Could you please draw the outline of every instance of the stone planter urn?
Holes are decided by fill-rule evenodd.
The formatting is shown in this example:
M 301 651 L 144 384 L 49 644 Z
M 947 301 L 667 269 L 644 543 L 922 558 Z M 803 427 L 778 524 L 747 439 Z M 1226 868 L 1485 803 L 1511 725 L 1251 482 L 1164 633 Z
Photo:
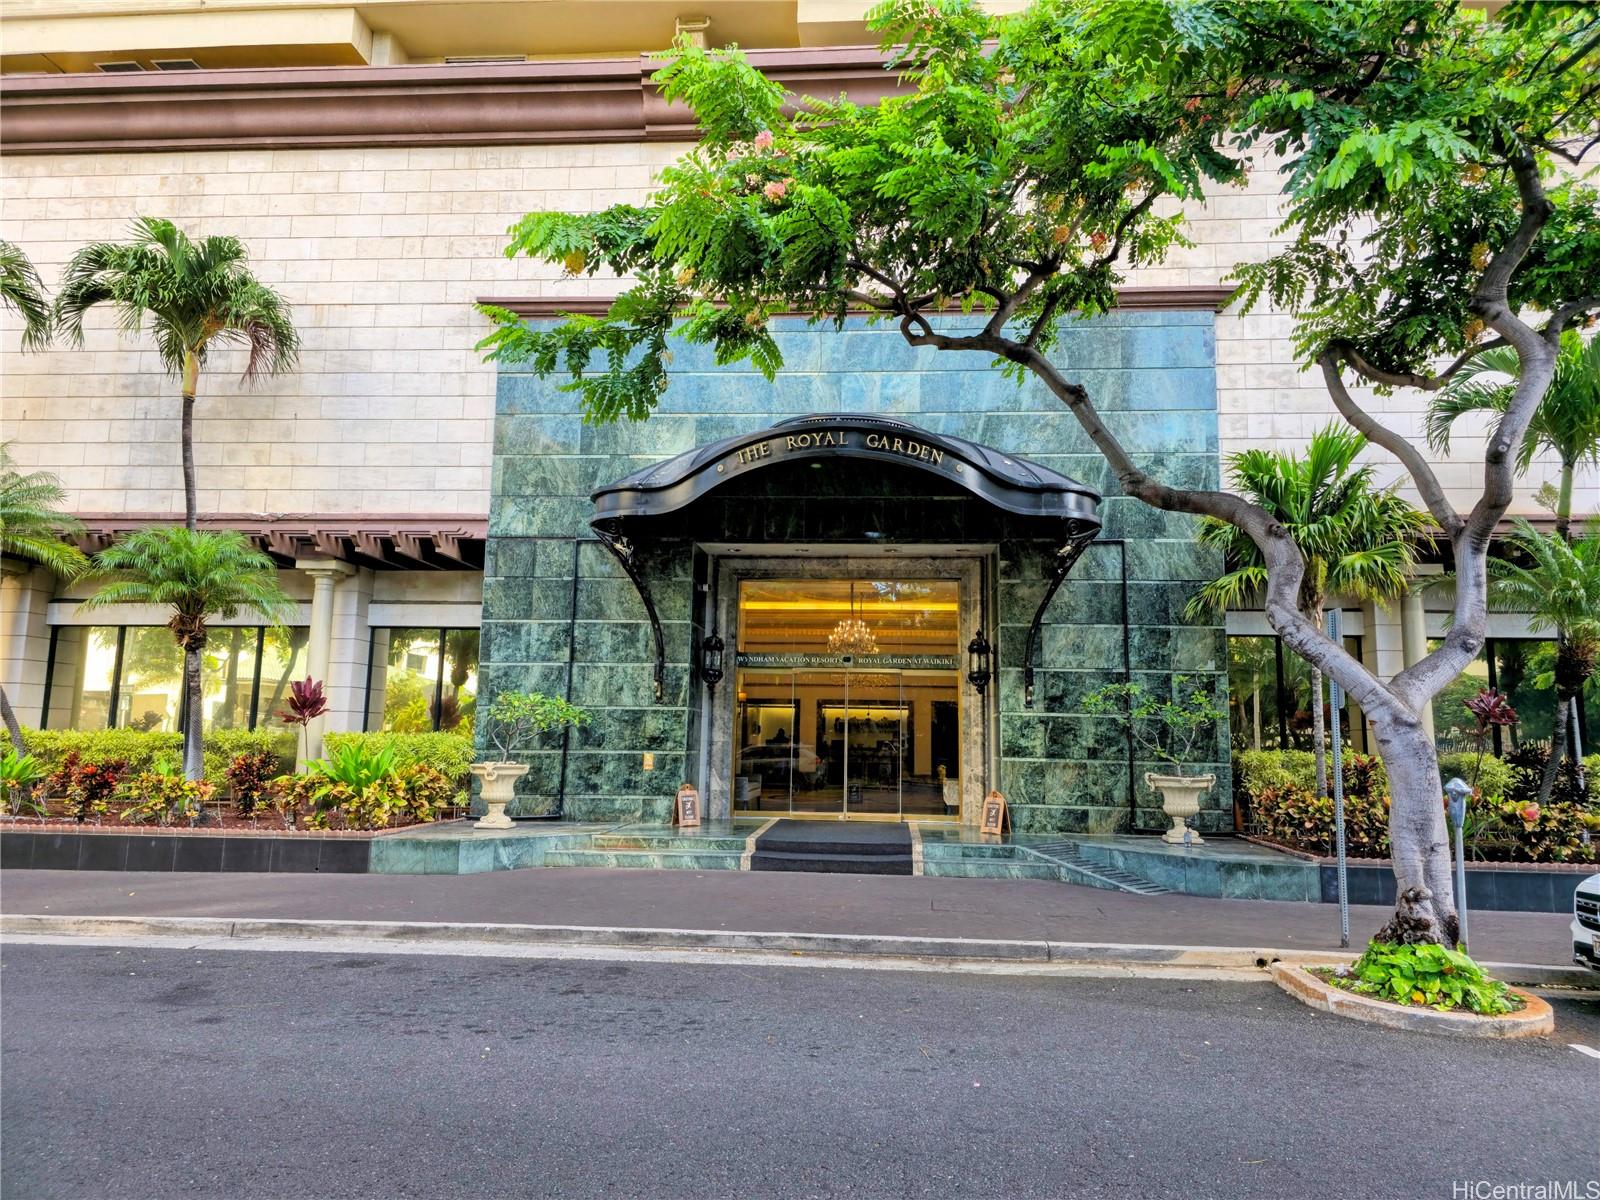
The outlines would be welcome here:
M 486 814 L 475 823 L 476 828 L 499 829 L 511 829 L 514 823 L 505 813 L 506 806 L 514 797 L 515 782 L 528 772 L 529 765 L 515 762 L 480 762 L 470 766 L 470 772 L 481 780 L 481 793 L 486 805 Z
M 1215 783 L 1215 775 L 1192 776 L 1170 775 L 1147 772 L 1144 777 L 1146 784 L 1161 795 L 1164 813 L 1172 820 L 1172 827 L 1162 834 L 1162 840 L 1171 844 L 1203 844 L 1203 840 L 1197 832 L 1188 828 L 1186 821 L 1196 815 L 1200 808 L 1200 799 Z

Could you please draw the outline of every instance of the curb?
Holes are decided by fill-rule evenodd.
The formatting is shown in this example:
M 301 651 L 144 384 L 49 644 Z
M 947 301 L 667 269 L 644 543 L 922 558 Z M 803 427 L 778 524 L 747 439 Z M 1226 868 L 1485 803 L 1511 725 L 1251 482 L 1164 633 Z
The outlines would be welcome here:
M 826 955 L 832 957 L 1123 967 L 1179 967 L 1191 969 L 1266 970 L 1281 962 L 1334 966 L 1352 961 L 1354 953 L 1285 949 L 922 937 L 873 935 L 500 924 L 191 917 L 92 917 L 31 914 L 0 914 L 0 934 L 94 937 L 197 937 L 231 939 L 364 940 L 410 945 L 484 944 L 510 946 L 563 946 Z M 1502 979 L 1535 986 L 1598 987 L 1600 976 L 1580 969 L 1525 964 L 1486 964 Z
M 1322 982 L 1303 968 L 1280 962 L 1272 965 L 1271 974 L 1275 983 L 1284 991 L 1312 1008 L 1357 1020 L 1406 1031 L 1467 1037 L 1504 1039 L 1546 1036 L 1554 1031 L 1554 1012 L 1545 1000 L 1518 988 L 1511 989 L 1524 1003 L 1525 1008 L 1515 1013 L 1493 1017 L 1399 1006 L 1340 989 Z

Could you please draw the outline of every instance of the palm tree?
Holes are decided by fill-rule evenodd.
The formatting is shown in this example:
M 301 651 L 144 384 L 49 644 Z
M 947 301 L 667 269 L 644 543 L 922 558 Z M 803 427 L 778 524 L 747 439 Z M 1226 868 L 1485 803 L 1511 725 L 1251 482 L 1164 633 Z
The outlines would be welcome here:
M 36 270 L 24 252 L 9 241 L 0 240 L 0 304 L 18 313 L 24 322 L 22 345 L 25 350 L 39 349 L 49 342 L 52 325 L 52 315 Z
M 236 532 L 202 532 L 176 527 L 151 527 L 115 543 L 97 556 L 96 567 L 109 578 L 82 607 L 88 610 L 118 604 L 152 604 L 172 610 L 167 624 L 184 655 L 184 690 L 187 718 L 184 727 L 183 766 L 186 777 L 197 782 L 203 777 L 201 664 L 210 618 L 231 619 L 242 609 L 254 610 L 276 625 L 291 606 L 278 584 L 275 563 Z
M 148 321 L 166 372 L 180 379 L 182 392 L 181 450 L 185 492 L 185 526 L 193 531 L 197 524 L 196 482 L 193 455 L 193 413 L 200 371 L 213 345 L 242 347 L 248 351 L 242 379 L 246 382 L 291 371 L 297 361 L 299 344 L 286 300 L 248 271 L 248 253 L 239 238 L 222 235 L 192 240 L 169 220 L 141 216 L 133 223 L 131 243 L 92 243 L 81 248 L 68 263 L 54 308 L 55 321 L 71 340 L 81 345 L 83 318 L 96 304 L 111 303 L 123 333 L 138 333 Z
M 1334 592 L 1365 600 L 1389 602 L 1406 592 L 1419 545 L 1430 544 L 1431 519 L 1401 498 L 1393 488 L 1377 488 L 1372 467 L 1355 465 L 1367 439 L 1349 428 L 1330 425 L 1314 434 L 1303 455 L 1257 449 L 1230 454 L 1226 465 L 1235 488 L 1250 501 L 1267 509 L 1288 531 L 1307 562 L 1299 598 L 1301 613 L 1321 626 L 1326 598 Z M 1231 569 L 1202 587 L 1191 600 L 1186 613 L 1191 619 L 1250 602 L 1264 591 L 1267 573 L 1255 543 L 1237 527 L 1213 518 L 1201 519 L 1200 541 L 1222 548 Z M 1318 795 L 1326 794 L 1327 784 L 1322 672 L 1311 665 L 1313 731 Z
M 14 468 L 8 443 L 0 443 L 0 553 L 31 561 L 69 579 L 77 577 L 87 568 L 88 560 L 78 548 L 63 539 L 82 533 L 82 525 L 73 517 L 59 511 L 66 494 L 57 477 L 47 472 L 19 473 Z M 0 686 L 0 713 L 18 755 L 26 752 L 17 719 L 4 688 Z
M 1498 606 L 1526 613 L 1529 626 L 1535 631 L 1553 630 L 1558 634 L 1554 674 L 1556 701 L 1553 737 L 1540 788 L 1539 803 L 1548 803 L 1560 762 L 1570 749 L 1569 721 L 1576 702 L 1600 665 L 1600 517 L 1591 517 L 1581 537 L 1571 541 L 1557 534 L 1542 535 L 1523 519 L 1516 520 L 1516 530 L 1505 542 L 1527 561 L 1514 562 L 1501 558 L 1489 558 L 1490 597 Z
M 1525 473 L 1539 453 L 1554 453 L 1560 460 L 1560 480 L 1553 505 L 1558 535 L 1570 537 L 1573 484 L 1577 467 L 1586 464 L 1600 466 L 1600 338 L 1585 343 L 1576 329 L 1564 332 L 1553 380 L 1525 433 L 1517 458 L 1518 471 Z M 1465 366 L 1443 393 L 1431 403 L 1427 418 L 1427 434 L 1431 447 L 1447 454 L 1451 427 L 1457 418 L 1470 413 L 1504 414 L 1511 400 L 1520 366 L 1516 352 L 1508 346 L 1485 351 Z

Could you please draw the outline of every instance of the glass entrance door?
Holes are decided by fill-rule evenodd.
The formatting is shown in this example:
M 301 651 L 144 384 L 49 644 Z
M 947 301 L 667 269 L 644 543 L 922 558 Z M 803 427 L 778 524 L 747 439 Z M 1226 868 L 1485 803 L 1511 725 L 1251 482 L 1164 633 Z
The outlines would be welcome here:
M 737 813 L 876 819 L 953 818 L 959 811 L 960 746 L 958 645 L 959 585 L 954 581 L 768 580 L 741 582 L 732 806 Z

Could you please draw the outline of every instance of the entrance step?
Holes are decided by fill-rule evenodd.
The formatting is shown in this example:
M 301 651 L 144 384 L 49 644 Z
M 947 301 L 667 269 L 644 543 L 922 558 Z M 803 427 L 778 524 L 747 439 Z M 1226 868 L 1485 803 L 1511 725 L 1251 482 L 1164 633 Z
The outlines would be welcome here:
M 629 849 L 563 849 L 546 851 L 544 866 L 704 870 L 741 870 L 742 844 L 740 850 L 651 850 Z
M 657 852 L 677 851 L 702 852 L 725 852 L 742 853 L 746 847 L 748 835 L 681 834 L 673 832 L 652 833 L 628 831 L 595 834 L 591 840 L 591 847 L 596 850 L 637 850 Z
M 910 854 L 896 855 L 875 853 L 859 855 L 826 853 L 764 852 L 759 850 L 751 856 L 750 867 L 751 871 L 768 871 L 898 875 L 909 876 L 913 874 L 913 861 Z
M 816 872 L 909 875 L 913 873 L 912 843 L 909 830 L 903 823 L 830 822 L 781 819 L 757 836 L 750 860 L 751 871 L 812 871 Z
M 1037 856 L 1062 869 L 1059 877 L 1067 882 L 1083 883 L 1107 890 L 1117 890 L 1142 895 L 1171 895 L 1171 890 L 1125 870 L 1104 863 L 1091 861 L 1082 854 L 1077 844 L 1069 840 L 1033 843 L 1020 849 L 1028 854 Z

